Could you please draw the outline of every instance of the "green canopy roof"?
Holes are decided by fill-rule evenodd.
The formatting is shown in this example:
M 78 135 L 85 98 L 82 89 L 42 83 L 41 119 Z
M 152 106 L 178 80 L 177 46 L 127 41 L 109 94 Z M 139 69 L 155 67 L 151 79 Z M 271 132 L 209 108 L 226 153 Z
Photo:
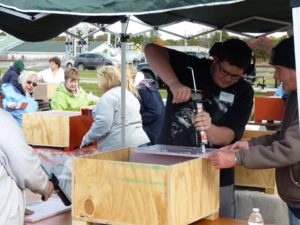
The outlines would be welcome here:
M 290 7 L 290 0 L 218 0 L 154 0 L 150 1 L 136 0 L 71 0 L 67 1 L 55 0 L 40 0 L 36 1 L 28 0 L 0 0 L 0 29 L 1 29 L 25 41 L 41 41 L 49 39 L 65 31 L 69 28 L 81 22 L 89 22 L 101 24 L 108 24 L 113 23 L 129 15 L 134 15 L 144 22 L 156 28 L 162 25 L 169 24 L 185 20 L 193 21 L 212 26 L 216 29 L 223 29 L 236 32 L 268 32 L 284 30 L 291 26 L 292 22 L 292 13 Z M 297 5 L 296 0 L 291 0 L 291 4 Z

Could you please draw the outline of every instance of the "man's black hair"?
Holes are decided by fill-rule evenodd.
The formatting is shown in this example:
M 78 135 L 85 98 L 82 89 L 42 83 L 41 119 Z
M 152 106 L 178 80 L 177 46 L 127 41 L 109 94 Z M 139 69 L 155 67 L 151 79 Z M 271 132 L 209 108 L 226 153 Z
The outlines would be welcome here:
M 219 46 L 219 50 L 217 52 L 217 56 L 219 57 L 219 61 L 222 62 L 222 61 L 226 61 L 231 65 L 235 66 L 239 68 L 244 69 L 244 71 L 247 71 L 251 63 L 252 54 L 252 50 L 251 49 L 245 42 L 238 39 L 229 39 L 224 42 Z

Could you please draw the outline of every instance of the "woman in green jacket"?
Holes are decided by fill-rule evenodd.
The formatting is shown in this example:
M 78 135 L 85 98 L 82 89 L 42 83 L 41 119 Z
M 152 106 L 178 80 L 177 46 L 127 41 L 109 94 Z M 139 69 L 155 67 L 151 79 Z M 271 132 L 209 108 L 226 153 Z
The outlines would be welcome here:
M 65 82 L 59 85 L 52 99 L 51 100 L 51 108 L 52 110 L 75 111 L 80 111 L 81 107 L 85 106 L 94 105 L 95 105 L 98 99 L 99 98 L 91 94 L 87 94 L 82 88 L 78 86 L 79 84 L 79 73 L 77 69 L 75 68 L 69 68 L 65 70 L 64 74 L 65 78 Z

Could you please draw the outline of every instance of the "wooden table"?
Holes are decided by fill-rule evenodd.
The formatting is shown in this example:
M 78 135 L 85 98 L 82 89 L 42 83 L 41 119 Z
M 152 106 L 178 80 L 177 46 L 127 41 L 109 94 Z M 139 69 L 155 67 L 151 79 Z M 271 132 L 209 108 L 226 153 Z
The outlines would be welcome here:
M 46 219 L 31 223 L 32 222 L 25 222 L 24 225 L 72 225 L 72 216 L 70 211 L 68 212 L 62 213 L 58 215 L 47 218 Z M 196 222 L 190 225 L 247 225 L 246 221 L 236 220 L 225 218 L 219 218 L 213 221 L 209 220 L 201 220 Z M 31 202 L 36 201 L 40 199 L 40 195 L 35 194 L 29 191 L 26 191 L 27 201 L 27 202 Z M 54 197 L 56 196 L 51 196 Z
M 71 225 L 72 223 L 71 216 L 71 212 L 67 212 L 56 216 L 51 217 L 47 219 L 42 220 L 34 223 L 30 223 L 28 222 L 24 224 L 26 225 Z M 201 220 L 196 222 L 190 225 L 247 225 L 247 222 L 245 221 L 231 219 L 225 218 L 219 218 L 217 219 L 212 221 L 210 220 Z
M 26 225 L 72 225 L 72 216 L 70 211 L 68 212 L 62 213 L 58 215 L 50 217 L 46 219 L 31 223 L 32 222 L 27 222 L 23 224 Z M 245 221 L 238 220 L 226 218 L 219 218 L 215 220 L 207 220 L 203 219 L 193 223 L 190 225 L 247 225 L 247 222 Z M 28 202 L 32 202 L 37 200 L 40 199 L 40 195 L 34 194 L 32 192 L 28 191 L 26 192 L 27 200 Z

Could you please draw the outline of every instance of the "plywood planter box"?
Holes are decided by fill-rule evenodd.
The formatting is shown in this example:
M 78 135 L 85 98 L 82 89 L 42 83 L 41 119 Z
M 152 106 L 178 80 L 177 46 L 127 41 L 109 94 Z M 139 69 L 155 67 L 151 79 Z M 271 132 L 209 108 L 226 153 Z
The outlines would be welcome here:
M 73 219 L 87 222 L 95 222 L 107 224 L 146 225 L 178 225 L 189 224 L 202 218 L 214 215 L 218 212 L 219 206 L 219 170 L 215 169 L 207 159 L 153 154 L 142 152 L 136 149 L 126 148 L 123 149 L 100 153 L 93 155 L 73 159 L 72 210 L 72 215 Z
M 26 139 L 27 143 L 33 145 L 37 146 L 41 146 L 60 147 L 66 150 L 72 150 L 80 145 L 83 137 L 92 125 L 93 120 L 91 116 L 83 116 L 80 112 L 52 111 L 42 111 L 44 112 L 27 113 L 23 115 L 23 119 L 22 124 Z
M 38 83 L 38 84 L 33 93 L 33 95 L 36 100 L 40 100 L 47 101 L 51 99 L 54 95 L 59 84 L 49 83 Z
M 263 188 L 266 193 L 273 194 L 277 192 L 276 188 L 275 175 L 275 169 L 248 169 L 242 166 L 238 165 L 236 166 L 235 167 L 235 184 L 238 186 L 250 187 Z M 245 130 L 245 131 L 242 138 L 244 140 L 248 140 L 254 137 L 270 134 L 270 135 L 274 133 L 276 131 L 260 130 Z

